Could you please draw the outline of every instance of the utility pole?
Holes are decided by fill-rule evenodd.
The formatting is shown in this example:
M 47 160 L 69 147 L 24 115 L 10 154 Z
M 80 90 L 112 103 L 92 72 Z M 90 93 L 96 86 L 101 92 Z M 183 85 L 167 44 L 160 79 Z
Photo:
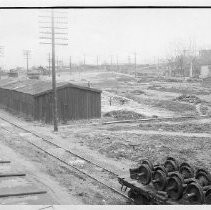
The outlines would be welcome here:
M 4 46 L 0 46 L 0 57 L 3 57 L 4 55 Z
M 69 65 L 70 69 L 70 76 L 71 74 L 71 66 L 72 68 L 71 56 L 70 57 L 70 61 Z
M 136 51 L 134 54 L 134 61 L 135 73 L 135 78 L 137 76 L 136 73 Z
M 51 36 L 52 44 L 52 84 L 54 96 L 53 104 L 54 114 L 53 113 L 54 119 L 54 131 L 58 131 L 58 122 L 57 105 L 57 95 L 56 84 L 56 80 L 55 63 L 55 36 L 54 32 L 55 34 L 54 23 L 54 11 L 52 8 L 51 15 L 51 32 L 52 38 Z
M 50 71 L 51 73 L 51 54 L 49 53 L 48 61 L 49 67 L 49 77 L 51 75 Z
M 59 71 L 59 60 L 58 55 L 56 61 L 56 67 L 58 73 Z
M 111 54 L 110 60 L 110 64 L 112 67 L 113 63 L 113 58 Z
M 118 55 L 116 55 L 116 60 L 117 72 L 119 68 Z
M 58 24 L 68 24 L 68 22 L 59 22 L 54 20 L 62 19 L 67 21 L 67 17 L 63 16 L 55 16 L 54 13 L 60 14 L 59 13 L 64 15 L 66 13 L 62 12 L 54 11 L 54 9 L 53 8 L 50 12 L 51 15 L 39 16 L 42 18 L 48 18 L 48 22 L 41 22 L 39 23 L 50 24 L 47 26 L 41 26 L 40 28 L 44 29 L 48 29 L 51 31 L 43 31 L 39 33 L 44 34 L 47 36 L 45 37 L 40 37 L 40 39 L 49 40 L 51 40 L 51 42 L 40 42 L 40 44 L 49 44 L 51 45 L 52 53 L 52 60 L 51 58 L 52 64 L 52 78 L 53 98 L 53 115 L 54 127 L 54 131 L 58 131 L 58 126 L 57 101 L 57 97 L 56 78 L 55 59 L 55 45 L 60 45 L 67 46 L 68 44 L 67 42 L 63 43 L 56 43 L 55 40 L 68 40 L 67 38 L 61 37 L 56 37 L 56 35 L 67 35 L 67 32 L 62 31 L 62 32 L 57 31 L 60 30 L 65 30 L 68 28 L 66 27 L 59 27 L 55 25 Z M 50 35 L 50 37 L 49 37 L 46 35 Z
M 189 77 L 192 78 L 193 76 L 193 60 L 191 58 L 190 68 Z
M 84 56 L 83 63 L 85 66 L 86 64 L 86 55 L 84 53 L 83 58 Z
M 23 51 L 24 53 L 24 57 L 26 60 L 26 66 L 27 72 L 28 74 L 29 66 L 29 60 L 31 53 L 31 51 L 29 50 L 25 50 Z
M 129 55 L 128 57 L 128 62 L 129 66 L 131 64 L 131 60 Z
M 3 57 L 4 55 L 4 46 L 0 46 L 0 57 Z M 1 78 L 1 71 L 0 72 L 0 80 Z M 1 70 L 1 66 L 0 69 Z

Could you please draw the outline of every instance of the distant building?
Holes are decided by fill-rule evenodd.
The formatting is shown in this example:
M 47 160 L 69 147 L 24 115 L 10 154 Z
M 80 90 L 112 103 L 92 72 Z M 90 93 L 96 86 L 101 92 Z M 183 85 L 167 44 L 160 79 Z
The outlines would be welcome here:
M 209 50 L 200 50 L 199 53 L 200 63 L 203 63 L 205 65 L 211 64 L 211 49 Z
M 11 77 L 18 77 L 18 71 L 16 69 L 12 69 L 8 72 L 8 76 Z
M 201 65 L 200 75 L 199 76 L 200 78 L 204 78 L 211 77 L 211 65 Z
M 211 77 L 211 50 L 203 50 L 199 51 L 199 57 L 200 69 L 200 73 L 199 77 L 202 78 L 204 78 Z
M 40 72 L 38 71 L 30 71 L 27 73 L 27 77 L 30 79 L 39 79 L 40 77 Z
M 206 87 L 211 88 L 211 77 L 206 77 L 208 78 L 204 78 L 202 84 L 205 88 Z

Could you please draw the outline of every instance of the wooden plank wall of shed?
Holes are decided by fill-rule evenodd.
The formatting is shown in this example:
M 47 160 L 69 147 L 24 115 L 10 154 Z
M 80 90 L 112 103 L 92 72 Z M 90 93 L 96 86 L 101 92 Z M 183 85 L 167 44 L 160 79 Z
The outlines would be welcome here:
M 87 119 L 96 118 L 100 118 L 101 116 L 101 93 L 81 89 L 72 87 L 64 87 L 66 88 L 59 89 L 57 93 L 58 97 L 58 115 L 59 121 L 63 121 L 65 122 L 68 120 Z M 53 120 L 53 116 L 52 93 L 47 93 L 36 97 L 35 114 L 35 119 L 37 120 L 41 120 L 47 123 L 51 123 Z
M 0 92 L 0 104 L 9 111 L 16 112 L 14 113 L 20 114 L 24 114 L 27 116 L 33 116 L 34 106 L 34 101 L 33 96 L 12 90 L 2 89 L 1 87 Z
M 101 116 L 101 94 L 97 92 L 82 89 L 71 87 L 66 87 L 68 88 L 58 90 L 58 115 L 60 116 L 60 120 L 65 121 L 70 120 L 87 119 L 96 118 L 100 118 Z

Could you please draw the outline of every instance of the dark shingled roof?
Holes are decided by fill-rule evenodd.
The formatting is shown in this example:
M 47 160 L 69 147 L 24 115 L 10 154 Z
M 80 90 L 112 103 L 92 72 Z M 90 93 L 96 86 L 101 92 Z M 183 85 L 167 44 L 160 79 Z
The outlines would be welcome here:
M 45 81 L 29 79 L 24 80 L 10 79 L 6 79 L 4 80 L 0 80 L 0 88 L 11 90 L 15 90 L 15 91 L 24 93 L 36 96 L 39 95 L 41 95 L 52 91 L 52 82 L 50 81 Z M 57 88 L 60 89 L 67 86 L 71 87 L 75 87 L 75 88 L 87 90 L 101 93 L 101 90 L 99 90 L 91 88 L 75 85 L 67 82 L 60 82 L 58 83 L 57 84 Z

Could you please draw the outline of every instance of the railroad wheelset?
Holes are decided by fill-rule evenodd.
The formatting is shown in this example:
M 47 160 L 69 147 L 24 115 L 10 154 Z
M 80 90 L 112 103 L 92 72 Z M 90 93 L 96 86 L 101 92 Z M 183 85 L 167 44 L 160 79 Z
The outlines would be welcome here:
M 194 168 L 186 162 L 179 164 L 176 159 L 168 156 L 163 164 L 159 164 L 153 165 L 149 160 L 145 160 L 141 161 L 139 167 L 134 169 L 130 169 L 130 175 L 131 179 L 136 179 L 140 184 L 147 185 L 151 183 L 155 190 L 157 196 L 161 195 L 167 199 L 169 198 L 175 201 L 177 201 L 182 198 L 183 202 L 187 201 L 191 204 L 201 204 L 205 203 L 207 204 L 211 204 L 211 174 L 207 171 L 203 169 L 199 169 L 195 172 Z M 137 197 L 136 193 L 132 191 L 128 194 L 133 197 Z
M 195 180 L 194 182 L 188 184 L 186 190 L 184 194 L 184 198 L 188 200 L 191 204 L 202 204 L 204 203 L 211 204 L 211 177 L 210 173 L 203 169 L 199 169 L 196 171 Z
M 165 169 L 166 167 L 167 172 L 172 172 L 180 170 L 179 169 L 179 164 L 177 160 L 175 158 L 171 157 L 167 157 L 165 162 L 164 165 Z
M 131 179 L 135 179 L 139 181 L 137 182 L 141 182 L 144 185 L 148 185 L 151 181 L 152 175 L 152 171 L 153 173 L 154 168 L 153 164 L 148 160 L 143 160 L 138 168 L 132 169 L 130 169 L 130 175 Z
M 162 191 L 165 189 L 167 181 L 167 178 L 171 172 L 176 171 L 179 169 L 179 165 L 177 161 L 173 158 L 172 157 L 168 157 L 164 163 L 163 165 L 158 165 L 160 164 L 154 165 L 148 160 L 144 160 L 141 162 L 139 167 L 134 169 L 130 169 L 130 175 L 131 179 L 136 179 L 136 180 L 144 185 L 148 185 L 151 181 L 157 191 Z
M 179 168 L 179 171 L 175 172 L 174 172 L 171 174 L 170 175 L 167 183 L 166 190 L 168 194 L 169 197 L 174 200 L 178 200 L 181 198 L 182 198 L 184 191 L 188 185 L 186 184 L 194 181 L 194 171 L 192 167 L 187 163 L 182 163 Z
M 152 176 L 152 181 L 153 185 L 157 191 L 164 191 L 166 187 L 168 179 L 168 178 L 173 172 L 178 171 L 179 167 L 179 165 L 177 161 L 173 158 L 171 157 L 167 157 L 167 158 L 163 165 L 157 166 L 154 169 L 153 178 Z

